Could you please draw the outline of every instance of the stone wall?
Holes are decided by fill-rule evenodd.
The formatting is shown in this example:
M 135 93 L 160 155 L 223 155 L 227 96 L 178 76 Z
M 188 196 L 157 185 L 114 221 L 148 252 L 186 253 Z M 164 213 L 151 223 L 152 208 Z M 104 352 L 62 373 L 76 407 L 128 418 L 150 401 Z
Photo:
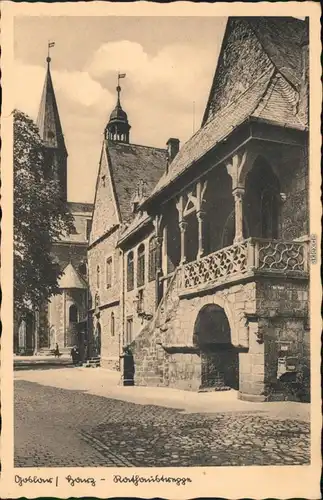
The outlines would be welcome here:
M 92 244 L 109 231 L 115 226 L 120 223 L 118 210 L 115 197 L 110 173 L 105 148 L 105 142 L 102 148 L 102 152 L 99 169 L 97 180 L 95 206 L 93 214 L 92 227 L 90 238 L 90 244 Z
M 120 343 L 120 337 L 122 329 L 121 310 L 119 305 L 109 307 L 100 311 L 99 316 L 94 317 L 93 332 L 95 332 L 98 321 L 101 326 L 101 367 L 115 370 L 119 369 L 119 357 L 121 348 Z M 112 318 L 113 313 L 115 326 L 114 335 L 111 328 Z
M 121 307 L 122 289 L 122 258 L 119 250 L 116 246 L 119 233 L 117 229 L 105 239 L 89 249 L 88 254 L 89 282 L 89 288 L 91 300 L 92 316 L 95 308 L 95 313 L 93 317 L 93 325 L 89 334 L 90 342 L 96 330 L 98 322 L 101 326 L 101 350 L 102 366 L 108 368 L 115 368 L 118 366 L 120 350 L 120 338 L 122 338 L 123 331 Z M 111 286 L 107 288 L 106 273 L 106 263 L 108 258 L 112 258 L 112 279 Z M 113 336 L 111 330 L 111 319 L 113 313 L 115 325 Z M 97 285 L 97 269 L 98 265 L 100 269 L 99 288 Z M 96 299 L 99 305 L 96 308 Z
M 49 308 L 48 317 L 50 337 L 50 348 L 55 348 L 57 342 L 61 350 L 64 346 L 65 337 L 64 332 L 64 298 L 63 294 L 52 296 L 49 304 Z
M 282 234 L 281 239 L 292 240 L 309 234 L 309 197 L 308 188 L 309 184 L 308 179 L 309 171 L 307 147 L 291 147 L 283 149 L 280 164 L 280 175 L 281 191 L 286 194 L 286 200 L 282 205 L 281 224 Z

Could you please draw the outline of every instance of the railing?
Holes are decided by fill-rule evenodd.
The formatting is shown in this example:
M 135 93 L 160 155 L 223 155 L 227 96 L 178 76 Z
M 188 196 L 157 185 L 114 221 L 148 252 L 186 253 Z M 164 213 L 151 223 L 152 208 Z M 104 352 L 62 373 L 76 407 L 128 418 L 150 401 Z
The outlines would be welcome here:
M 307 242 L 300 242 L 258 239 L 250 238 L 239 243 L 222 249 L 206 256 L 196 261 L 187 263 L 182 267 L 180 275 L 179 285 L 181 289 L 190 289 L 219 282 L 231 281 L 252 273 L 264 273 L 304 275 L 307 271 L 308 256 L 307 255 Z

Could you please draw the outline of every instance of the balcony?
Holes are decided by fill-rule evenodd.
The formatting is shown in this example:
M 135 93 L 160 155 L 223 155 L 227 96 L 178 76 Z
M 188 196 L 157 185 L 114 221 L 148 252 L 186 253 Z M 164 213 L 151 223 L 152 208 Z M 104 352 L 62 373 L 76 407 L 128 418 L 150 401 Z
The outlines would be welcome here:
M 264 276 L 306 278 L 308 274 L 308 242 L 271 240 L 250 238 L 215 252 L 195 261 L 184 264 L 179 271 L 178 280 L 179 295 L 186 295 L 194 292 L 206 290 L 226 284 L 242 280 L 259 275 Z

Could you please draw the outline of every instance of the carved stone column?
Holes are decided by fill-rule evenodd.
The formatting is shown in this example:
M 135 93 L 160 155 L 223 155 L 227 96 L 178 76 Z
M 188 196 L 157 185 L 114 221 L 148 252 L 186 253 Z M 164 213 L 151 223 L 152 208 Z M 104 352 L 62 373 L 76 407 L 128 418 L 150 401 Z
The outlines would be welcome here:
M 197 259 L 200 259 L 204 254 L 205 249 L 204 248 L 204 240 L 203 223 L 205 212 L 199 210 L 196 214 L 198 223 L 198 248 Z
M 242 241 L 244 239 L 243 230 L 243 201 L 244 189 L 239 187 L 238 187 L 233 190 L 233 194 L 235 202 L 235 234 L 234 243 L 238 243 Z
M 185 235 L 187 227 L 187 222 L 186 222 L 182 220 L 182 221 L 179 222 L 179 226 L 181 235 L 181 254 L 180 265 L 181 265 L 185 264 L 186 260 L 185 245 Z

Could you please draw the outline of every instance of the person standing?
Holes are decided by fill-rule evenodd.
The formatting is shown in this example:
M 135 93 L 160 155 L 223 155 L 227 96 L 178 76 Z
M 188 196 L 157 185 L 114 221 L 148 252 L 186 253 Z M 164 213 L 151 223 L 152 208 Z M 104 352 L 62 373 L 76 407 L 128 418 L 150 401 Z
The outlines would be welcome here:
M 123 354 L 119 357 L 124 360 L 123 361 L 123 385 L 126 386 L 134 386 L 134 379 L 135 369 L 134 358 L 131 350 L 128 346 L 123 348 Z
M 56 359 L 56 357 L 59 358 L 60 354 L 59 347 L 57 343 L 56 342 L 55 350 L 54 351 L 54 355 Z

